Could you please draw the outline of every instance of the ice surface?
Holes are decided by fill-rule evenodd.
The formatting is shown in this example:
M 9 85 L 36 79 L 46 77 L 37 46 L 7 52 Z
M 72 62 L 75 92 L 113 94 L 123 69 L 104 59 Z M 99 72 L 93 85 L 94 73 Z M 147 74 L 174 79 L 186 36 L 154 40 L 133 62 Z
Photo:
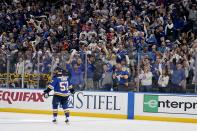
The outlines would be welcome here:
M 10 113 L 0 112 L 0 131 L 196 131 L 197 129 L 197 124 L 183 123 L 166 122 L 146 121 L 137 120 L 115 119 L 102 118 L 84 117 L 79 117 L 71 116 L 70 119 L 70 125 L 66 125 L 64 122 L 64 116 L 58 116 L 58 124 L 53 124 L 51 121 L 53 116 L 49 115 L 25 114 L 19 113 Z

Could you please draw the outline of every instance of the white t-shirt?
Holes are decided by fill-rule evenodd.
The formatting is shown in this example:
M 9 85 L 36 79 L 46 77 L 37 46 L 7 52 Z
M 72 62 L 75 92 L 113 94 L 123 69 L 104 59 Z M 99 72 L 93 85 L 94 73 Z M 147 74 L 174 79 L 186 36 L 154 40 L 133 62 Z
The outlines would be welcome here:
M 158 82 L 159 86 L 163 87 L 167 87 L 169 80 L 169 76 L 161 75 L 160 76 Z
M 149 73 L 143 73 L 139 75 L 139 78 L 141 81 L 142 86 L 147 86 L 152 85 L 152 76 L 153 78 L 152 72 L 147 72 Z

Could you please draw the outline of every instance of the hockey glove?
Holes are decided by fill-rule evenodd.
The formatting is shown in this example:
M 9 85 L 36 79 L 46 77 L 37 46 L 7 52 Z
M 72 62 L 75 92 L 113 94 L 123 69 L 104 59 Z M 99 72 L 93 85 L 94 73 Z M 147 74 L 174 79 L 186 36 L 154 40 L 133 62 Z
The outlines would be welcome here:
M 70 90 L 71 94 L 75 94 L 75 90 L 73 88 L 71 89 Z
M 48 98 L 49 96 L 49 94 L 45 89 L 44 94 L 44 98 Z

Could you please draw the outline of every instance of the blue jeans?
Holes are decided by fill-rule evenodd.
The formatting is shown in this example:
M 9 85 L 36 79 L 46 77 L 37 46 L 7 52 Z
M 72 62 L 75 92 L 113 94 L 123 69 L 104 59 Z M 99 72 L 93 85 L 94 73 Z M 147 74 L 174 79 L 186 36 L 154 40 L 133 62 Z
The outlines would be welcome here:
M 170 93 L 183 93 L 183 90 L 182 92 L 183 88 L 183 87 L 176 84 L 171 83 L 170 86 Z
M 143 86 L 142 87 L 142 92 L 152 92 L 152 85 L 145 85 Z

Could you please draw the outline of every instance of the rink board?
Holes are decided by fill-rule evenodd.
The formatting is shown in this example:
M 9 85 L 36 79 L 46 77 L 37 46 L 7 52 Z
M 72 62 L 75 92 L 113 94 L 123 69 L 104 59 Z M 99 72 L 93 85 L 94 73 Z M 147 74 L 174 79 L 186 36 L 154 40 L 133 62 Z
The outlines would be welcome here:
M 121 92 L 110 92 L 88 91 L 82 91 L 80 92 L 76 92 L 74 96 L 70 96 L 68 105 L 72 116 L 100 117 L 105 118 L 131 119 L 142 120 L 166 121 L 175 122 L 180 122 L 197 123 L 197 95 L 174 94 L 160 93 L 162 94 L 154 93 L 143 93 Z M 52 97 L 47 98 L 49 99 L 44 99 L 43 94 L 43 90 L 35 89 L 16 89 L 0 88 L 0 112 L 12 112 L 23 113 L 46 114 L 52 114 Z M 64 115 L 62 109 L 59 109 L 58 115 Z
M 148 120 L 161 121 L 180 122 L 193 123 L 197 123 L 197 95 L 193 95 L 175 94 L 168 94 L 144 93 L 135 93 L 135 97 L 134 104 L 135 105 L 134 110 L 134 119 L 141 120 Z
M 134 94 L 128 94 L 126 91 L 125 93 L 121 92 L 106 92 L 86 91 L 82 91 L 80 92 L 76 92 L 74 96 L 70 96 L 68 105 L 72 116 L 77 116 L 98 117 L 109 118 L 132 119 L 133 117 L 132 113 L 134 108 L 134 107 L 129 103 L 133 101 L 128 101 L 128 98 L 134 98 Z M 0 88 L 0 111 L 3 112 L 11 112 L 26 113 L 47 114 L 52 114 L 52 97 L 47 98 L 49 99 L 44 99 L 43 92 L 43 90 L 29 89 L 16 89 Z M 58 114 L 63 115 L 65 115 L 64 114 L 61 108 L 59 110 Z

